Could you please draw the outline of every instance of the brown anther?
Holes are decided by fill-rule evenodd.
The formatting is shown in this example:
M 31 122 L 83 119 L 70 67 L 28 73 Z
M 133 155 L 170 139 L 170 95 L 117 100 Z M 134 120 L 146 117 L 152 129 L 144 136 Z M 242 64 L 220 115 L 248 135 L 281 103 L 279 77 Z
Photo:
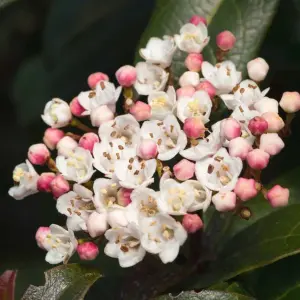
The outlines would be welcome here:
M 101 81 L 100 84 L 101 89 L 104 90 L 105 89 L 105 85 L 103 81 Z
M 106 157 L 107 157 L 108 152 L 107 154 L 107 152 L 103 152 L 103 156 Z
M 123 150 L 124 148 L 121 144 L 120 146 L 119 144 L 118 149 Z
M 163 124 L 163 122 L 158 122 L 157 124 L 158 126 L 162 126 Z
M 120 154 L 118 153 L 116 153 L 116 156 L 119 161 L 120 158 Z
M 149 133 L 150 137 L 153 138 L 154 137 L 153 133 Z
M 88 96 L 90 98 L 92 98 L 96 96 L 96 93 L 93 91 L 91 91 Z
M 73 211 L 79 216 L 82 214 L 78 211 Z
M 216 172 L 218 178 L 221 176 L 219 171 Z
M 129 128 L 129 124 L 127 124 L 124 128 L 124 130 L 128 130 Z
M 195 139 L 192 139 L 190 140 L 191 146 L 196 146 L 200 143 Z
M 70 215 L 72 215 L 72 211 L 71 208 L 69 208 L 67 209 Z
M 71 201 L 70 199 L 71 206 L 74 207 L 75 205 L 73 198 Z
M 162 141 L 162 139 L 158 139 L 157 144 L 160 145 L 161 145 Z
M 132 170 L 132 165 L 128 165 L 128 169 L 131 170 Z
M 221 168 L 222 166 L 222 168 L 225 172 L 228 171 L 229 171 L 229 170 L 228 166 L 227 166 L 223 164 L 222 164 Z
M 239 90 L 240 86 L 238 85 L 237 85 L 233 88 L 233 92 L 237 92 L 235 91 Z
M 111 142 L 109 142 L 110 147 L 113 147 L 113 143 Z
M 125 253 L 129 251 L 128 247 L 124 245 L 123 244 L 120 248 L 122 252 L 126 252 Z
M 145 167 L 145 163 L 143 161 L 141 164 L 141 169 L 144 169 Z
M 242 95 L 245 91 L 245 89 L 243 88 L 242 89 L 241 87 L 240 92 Z
M 138 175 L 139 174 L 139 170 L 136 170 L 134 173 L 134 175 Z
M 130 158 L 129 161 L 130 165 L 131 164 L 134 162 L 134 158 Z
M 118 132 L 114 131 L 110 134 L 111 137 L 115 137 L 117 133 Z
M 116 122 L 114 122 L 111 127 L 115 127 L 116 126 Z
M 243 114 L 244 111 L 242 107 L 240 105 L 239 108 L 240 112 L 242 112 Z
M 106 158 L 109 160 L 111 160 L 111 156 L 108 152 Z
M 170 132 L 172 133 L 174 129 L 174 126 L 172 124 L 170 127 Z
M 224 158 L 225 157 L 217 156 L 214 158 L 214 160 L 219 162 L 223 160 Z
M 213 172 L 214 168 L 214 166 L 210 164 L 208 167 L 208 173 L 211 174 Z

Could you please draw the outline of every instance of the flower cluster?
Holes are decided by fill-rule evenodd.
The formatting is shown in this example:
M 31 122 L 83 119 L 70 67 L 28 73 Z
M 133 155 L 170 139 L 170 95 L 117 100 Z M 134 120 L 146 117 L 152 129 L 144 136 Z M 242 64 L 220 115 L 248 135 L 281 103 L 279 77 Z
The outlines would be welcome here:
M 47 251 L 46 261 L 52 264 L 66 262 L 77 251 L 82 260 L 93 260 L 99 253 L 97 244 L 103 235 L 107 241 L 104 250 L 105 254 L 118 259 L 121 267 L 130 267 L 141 261 L 147 252 L 158 256 L 164 264 L 174 261 L 188 236 L 203 227 L 202 214 L 211 204 L 220 212 L 238 210 L 244 203 L 262 192 L 273 207 L 288 205 L 289 190 L 277 185 L 268 191 L 260 183 L 260 173 L 284 147 L 283 136 L 288 126 L 279 115 L 279 105 L 288 115 L 300 110 L 300 95 L 296 92 L 285 92 L 280 102 L 266 96 L 270 89 L 261 90 L 259 84 L 266 77 L 269 67 L 264 59 L 258 57 L 247 64 L 249 79 L 242 80 L 242 76 L 233 62 L 223 59 L 235 43 L 235 36 L 229 31 L 220 32 L 216 40 L 218 48 L 216 65 L 206 62 L 201 52 L 209 42 L 206 19 L 195 15 L 175 36 L 153 37 L 139 53 L 145 61 L 134 66 L 122 66 L 116 73 L 118 88 L 104 73 L 94 73 L 87 78 L 90 90 L 82 92 L 69 103 L 57 98 L 53 99 L 46 104 L 42 118 L 49 127 L 45 132 L 42 143 L 33 145 L 29 148 L 27 161 L 16 166 L 13 172 L 14 186 L 8 191 L 11 196 L 19 200 L 39 191 L 51 193 L 55 199 L 58 212 L 66 216 L 66 228 L 56 225 L 39 228 L 36 234 L 37 244 Z M 179 87 L 175 90 L 176 83 L 172 82 L 171 66 L 174 53 L 179 50 L 187 52 L 185 63 L 187 70 L 179 78 Z M 229 111 L 228 117 L 213 124 L 210 119 L 222 100 Z M 124 114 L 116 114 L 116 104 L 123 97 Z M 75 233 L 84 232 L 87 238 L 76 240 Z M 48 169 L 39 174 L 33 166 Z M 75 134 L 71 131 L 73 127 L 77 127 Z M 91 128 L 85 124 L 90 120 Z

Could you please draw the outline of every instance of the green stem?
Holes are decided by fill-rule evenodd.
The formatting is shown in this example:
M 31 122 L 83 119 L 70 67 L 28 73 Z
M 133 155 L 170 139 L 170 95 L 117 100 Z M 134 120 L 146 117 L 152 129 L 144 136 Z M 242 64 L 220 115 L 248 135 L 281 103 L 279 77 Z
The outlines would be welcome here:
M 92 132 L 97 133 L 97 130 L 95 129 L 90 128 L 77 119 L 75 118 L 74 117 L 71 121 L 70 125 L 79 129 L 85 132 Z
M 52 171 L 56 173 L 57 171 L 58 173 L 58 169 L 57 169 L 55 161 L 50 157 L 47 162 L 48 168 Z

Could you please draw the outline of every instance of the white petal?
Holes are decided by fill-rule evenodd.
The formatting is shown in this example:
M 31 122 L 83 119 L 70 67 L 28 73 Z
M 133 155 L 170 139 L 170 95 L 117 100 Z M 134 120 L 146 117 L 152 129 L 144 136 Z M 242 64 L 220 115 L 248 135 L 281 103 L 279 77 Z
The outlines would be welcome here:
M 159 256 L 162 261 L 164 264 L 172 262 L 175 260 L 179 253 L 179 244 L 175 242 L 176 243 L 168 243 L 168 246 L 161 252 L 160 252 Z

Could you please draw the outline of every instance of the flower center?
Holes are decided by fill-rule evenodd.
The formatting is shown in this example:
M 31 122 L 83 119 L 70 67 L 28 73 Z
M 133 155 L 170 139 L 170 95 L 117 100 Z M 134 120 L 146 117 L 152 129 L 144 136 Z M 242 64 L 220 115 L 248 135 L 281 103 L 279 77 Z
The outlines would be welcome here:
M 198 99 L 194 99 L 194 100 L 188 103 L 188 107 L 190 111 L 193 115 L 194 116 L 200 116 L 204 114 L 205 112 L 205 110 L 199 105 L 199 101 Z
M 120 247 L 121 251 L 125 253 L 129 251 L 130 249 L 132 250 L 136 250 L 138 249 L 140 245 L 140 241 L 136 239 L 133 237 L 129 237 L 125 239 L 124 239 L 121 244 Z
M 25 174 L 24 170 L 23 169 L 18 167 L 18 168 L 15 169 L 13 173 L 13 180 L 16 182 L 20 182 L 20 181 L 23 177 Z
M 169 240 L 170 240 L 174 238 L 174 230 L 173 230 L 166 225 L 164 223 L 162 226 L 162 235 L 164 239 Z
M 153 98 L 151 105 L 154 108 L 160 108 L 166 106 L 167 102 L 167 99 L 164 97 L 159 97 L 154 99 Z
M 158 211 L 157 204 L 156 200 L 153 197 L 149 196 L 147 200 L 147 202 L 145 205 L 144 201 L 141 201 L 140 208 L 140 212 L 144 213 L 147 217 L 151 217 L 155 216 Z
M 168 191 L 171 196 L 168 200 L 168 204 L 171 206 L 174 211 L 180 211 L 180 210 L 183 206 L 186 195 L 186 191 L 182 189 L 178 188 L 173 188 L 175 189 L 169 189 Z

